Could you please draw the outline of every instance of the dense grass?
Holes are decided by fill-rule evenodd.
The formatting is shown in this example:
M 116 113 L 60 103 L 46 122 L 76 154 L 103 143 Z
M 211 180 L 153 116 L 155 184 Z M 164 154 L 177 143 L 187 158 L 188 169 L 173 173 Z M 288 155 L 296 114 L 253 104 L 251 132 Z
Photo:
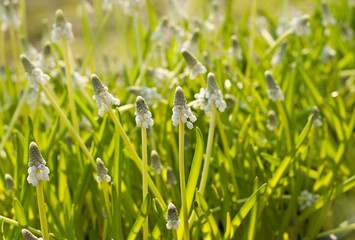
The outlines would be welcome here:
M 139 7 L 127 9 L 115 6 L 110 10 L 102 10 L 102 0 L 93 0 L 90 9 L 85 1 L 79 1 L 77 21 L 72 23 L 75 35 L 83 36 L 72 41 L 50 42 L 51 56 L 55 63 L 54 69 L 44 72 L 51 77 L 47 84 L 41 84 L 38 92 L 32 90 L 20 60 L 21 53 L 31 59 L 29 47 L 24 44 L 32 16 L 24 14 L 25 0 L 20 0 L 15 11 L 23 22 L 19 28 L 10 27 L 0 31 L 0 159 L 0 239 L 22 239 L 21 231 L 24 227 L 40 237 L 42 230 L 37 202 L 36 188 L 27 182 L 30 141 L 36 142 L 50 170 L 49 181 L 42 181 L 47 221 L 51 239 L 143 239 L 143 226 L 148 218 L 148 239 L 182 239 L 184 235 L 180 177 L 185 175 L 186 189 L 186 210 L 189 216 L 189 239 L 327 239 L 333 233 L 340 239 L 353 239 L 355 226 L 355 161 L 354 133 L 355 119 L 355 51 L 353 31 L 355 27 L 355 7 L 345 0 L 329 4 L 329 9 L 315 0 L 313 12 L 299 13 L 285 0 L 281 17 L 271 11 L 264 11 L 256 0 L 247 3 L 246 10 L 237 21 L 233 1 L 223 1 L 218 4 L 207 1 L 188 1 L 186 8 L 199 5 L 199 16 L 188 16 L 180 5 L 171 5 L 175 1 L 168 1 L 164 10 L 149 0 Z M 195 94 L 206 85 L 208 72 L 213 72 L 227 105 L 225 112 L 209 113 L 193 108 Z M 173 127 L 171 119 L 176 86 L 182 87 L 188 103 L 197 119 L 192 130 Z M 113 105 L 99 117 L 90 78 L 95 72 L 112 95 L 120 99 L 120 106 Z M 155 124 L 144 133 L 135 121 L 135 100 L 137 95 L 144 96 Z M 161 174 L 148 167 L 149 180 L 142 180 L 142 154 L 147 144 L 149 166 L 151 150 L 157 150 L 163 167 Z M 189 69 L 181 53 L 182 46 L 187 49 L 207 68 L 207 72 L 192 80 Z M 176 232 L 166 228 L 167 205 L 171 202 L 177 207 L 182 222 Z M 269 97 L 265 71 L 270 71 L 283 94 L 285 100 L 275 102 Z M 301 34 L 289 24 L 292 17 L 309 14 L 309 34 Z M 113 181 L 97 183 L 96 158 L 102 158 Z M 50 36 L 55 17 L 42 31 L 42 41 L 30 42 L 42 51 Z M 177 181 L 169 188 L 166 174 L 168 166 L 172 169 Z M 273 130 L 268 126 L 269 110 L 273 110 L 278 124 Z M 13 177 L 14 188 L 10 193 L 5 180 L 5 173 Z M 211 159 L 204 189 L 203 171 L 207 159 Z M 82 82 L 73 77 L 73 89 L 67 84 L 72 75 L 68 72 L 83 76 Z M 167 28 L 161 27 L 165 18 L 156 12 L 167 15 L 168 23 Z M 183 156 L 185 174 L 181 174 L 179 160 Z M 144 191 L 142 181 L 149 185 L 148 194 Z M 163 75 L 159 75 L 157 68 L 166 69 Z M 284 32 L 279 32 L 281 24 L 285 24 Z

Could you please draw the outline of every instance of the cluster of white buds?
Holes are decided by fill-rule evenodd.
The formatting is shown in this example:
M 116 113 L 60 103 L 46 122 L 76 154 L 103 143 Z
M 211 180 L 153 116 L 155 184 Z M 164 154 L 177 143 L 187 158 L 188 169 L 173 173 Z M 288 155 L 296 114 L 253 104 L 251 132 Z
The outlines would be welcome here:
M 151 77 L 155 84 L 158 88 L 165 87 L 165 86 L 170 84 L 170 81 L 173 77 L 174 73 L 169 71 L 168 69 L 160 68 L 156 68 L 154 69 L 150 67 L 147 71 L 148 76 Z
M 132 86 L 127 89 L 130 93 L 136 94 L 135 95 L 139 96 L 139 95 L 143 97 L 147 103 L 147 104 L 151 105 L 157 102 L 162 99 L 162 98 L 161 94 L 159 94 L 156 87 L 146 87 L 136 86 Z
M 231 59 L 236 60 L 242 60 L 243 58 L 242 54 L 242 50 L 241 50 L 238 38 L 236 35 L 232 35 L 231 38 L 231 45 L 228 49 L 228 54 Z
M 191 79 L 195 79 L 196 78 L 198 74 L 202 74 L 206 72 L 208 70 L 199 62 L 198 62 L 197 58 L 188 51 L 189 50 L 183 49 L 181 52 L 187 64 L 190 68 L 191 70 L 190 77 Z
M 20 37 L 20 41 L 23 49 L 24 54 L 32 61 L 36 61 L 38 59 L 39 55 L 38 51 L 34 48 L 26 38 L 22 37 Z
M 328 5 L 324 2 L 321 3 L 321 8 L 322 22 L 323 26 L 334 25 L 336 24 L 336 21 Z
M 186 123 L 186 126 L 190 129 L 194 128 L 192 122 L 194 122 L 197 120 L 196 116 L 192 114 L 191 109 L 186 104 L 186 99 L 183 91 L 181 87 L 179 85 L 176 89 L 174 100 L 174 106 L 172 110 L 173 112 L 172 118 L 173 126 L 175 126 L 179 125 L 179 123 L 180 119 L 183 123 Z M 189 119 L 190 121 L 187 120 Z
M 52 55 L 51 54 L 51 48 L 50 43 L 47 43 L 44 48 L 42 53 L 38 61 L 38 65 L 39 65 L 41 69 L 43 69 L 44 72 L 49 72 L 54 69 L 55 65 L 55 63 Z
M 108 183 L 111 181 L 111 177 L 106 173 L 108 173 L 108 169 L 105 166 L 103 162 L 100 158 L 97 158 L 96 162 L 97 170 L 97 179 L 96 177 L 97 182 L 100 182 L 104 180 Z
M 89 80 L 87 76 L 84 76 L 79 73 L 80 72 L 75 71 L 73 72 L 72 73 L 72 80 L 73 90 L 75 91 L 80 88 L 85 88 L 85 87 L 87 84 Z
M 171 167 L 167 167 L 166 170 L 167 188 L 168 187 L 169 189 L 172 185 L 176 185 L 177 183 L 176 177 L 175 176 Z
M 320 195 L 315 195 L 311 193 L 306 190 L 304 190 L 300 193 L 300 197 L 298 201 L 300 208 L 301 212 L 302 211 L 309 207 L 317 200 L 318 200 L 319 196 Z
M 320 112 L 319 114 L 319 110 L 317 106 L 314 106 L 311 112 L 311 115 L 308 117 L 308 121 L 313 114 L 313 124 L 317 127 L 318 127 L 322 126 L 322 122 Z
M 14 181 L 11 175 L 6 173 L 5 176 L 6 189 L 11 193 L 14 187 Z
M 309 35 L 311 31 L 310 26 L 309 19 L 309 15 L 306 14 L 301 16 L 293 18 L 290 22 L 291 28 L 296 35 L 299 36 L 305 36 Z
M 49 181 L 49 175 L 50 171 L 48 167 L 46 167 L 46 162 L 43 158 L 39 149 L 36 143 L 35 142 L 31 142 L 29 148 L 29 154 L 28 171 L 29 175 L 26 180 L 34 186 L 37 186 L 38 182 L 42 180 Z
M 221 91 L 218 86 L 215 76 L 212 72 L 208 74 L 207 83 L 207 90 L 206 90 L 202 88 L 200 89 L 200 93 L 195 94 L 196 101 L 194 105 L 195 108 L 200 107 L 200 109 L 205 111 L 207 113 L 211 110 L 211 106 L 212 107 L 214 103 L 216 107 L 221 113 L 225 110 L 226 106 L 226 102 L 223 100 L 223 96 Z
M 161 174 L 162 167 L 159 155 L 158 154 L 155 150 L 152 150 L 151 155 L 151 169 L 155 171 L 157 174 Z
M 61 9 L 58 9 L 56 12 L 56 20 L 54 25 L 53 23 L 52 37 L 52 41 L 57 42 L 61 40 L 63 38 L 67 40 L 69 40 L 73 39 L 72 24 L 68 22 L 67 22 Z
M 278 48 L 274 55 L 273 56 L 271 60 L 271 65 L 274 66 L 278 65 L 282 65 L 284 58 L 286 54 L 287 46 L 287 42 L 283 42 Z
M 336 51 L 329 46 L 324 46 L 322 50 L 320 56 L 320 60 L 324 63 L 322 64 L 326 64 L 330 62 L 335 59 L 336 55 Z
M 265 74 L 266 81 L 267 87 L 267 93 L 269 98 L 273 101 L 282 101 L 284 100 L 284 96 L 279 86 L 273 77 L 270 71 L 266 71 Z
M 20 58 L 21 58 L 21 60 L 26 72 L 26 76 L 29 80 L 29 82 L 30 86 L 36 90 L 40 89 L 39 88 L 39 85 L 44 85 L 50 78 L 46 73 L 45 75 L 39 67 L 35 67 L 33 63 L 24 55 L 22 54 Z
M 161 22 L 159 26 L 157 27 L 156 28 L 154 32 L 152 33 L 151 38 L 152 41 L 157 41 L 155 40 L 162 42 L 167 42 L 168 39 L 170 34 L 169 33 L 169 22 L 167 17 L 164 17 Z
M 28 230 L 26 229 L 22 229 L 22 235 L 25 240 L 44 240 L 40 237 L 41 238 L 38 238 Z
M 118 4 L 117 0 L 103 0 L 102 3 L 102 8 L 104 11 L 108 11 L 112 9 L 113 7 L 114 6 Z
M 108 89 L 101 81 L 96 74 L 92 74 L 91 77 L 94 93 L 93 99 L 97 101 L 97 107 L 99 108 L 98 115 L 102 117 L 104 113 L 104 111 L 108 111 L 109 109 L 109 105 L 111 104 L 118 105 L 120 104 L 120 100 L 116 98 L 115 98 L 107 91 Z
M 197 50 L 199 35 L 200 37 L 200 31 L 197 27 L 191 35 L 190 33 L 190 37 L 187 40 L 183 42 L 181 47 L 181 51 L 185 49 L 187 49 L 191 51 L 195 51 Z
M 168 206 L 167 215 L 166 219 L 167 223 L 166 225 L 167 229 L 173 229 L 177 230 L 181 222 L 180 218 L 179 220 L 178 212 L 176 208 L 173 203 L 169 203 Z
M 2 31 L 6 31 L 8 29 L 12 26 L 14 29 L 18 29 L 21 25 L 22 24 L 21 20 L 15 10 L 14 6 L 12 5 L 8 2 L 6 2 L 5 4 L 4 2 L 4 7 L 5 13 L 3 13 L 1 14 L 2 22 L 1 29 Z
M 266 125 L 268 129 L 268 130 L 272 131 L 277 129 L 278 127 L 278 122 L 274 111 L 273 110 L 269 110 L 268 113 L 268 118 L 267 125 Z
M 136 110 L 135 112 L 136 118 L 135 118 L 137 126 L 140 127 L 142 126 L 143 127 L 147 129 L 148 129 L 148 126 L 153 126 L 154 122 L 152 118 L 151 119 L 152 115 L 144 99 L 140 96 L 138 96 L 136 100 Z
M 36 105 L 38 98 L 38 93 L 39 95 L 39 99 L 40 103 L 45 105 L 48 106 L 50 105 L 50 101 L 47 97 L 45 93 L 43 91 L 39 91 L 34 89 L 30 89 L 29 93 L 27 97 L 26 102 L 31 108 L 32 109 L 33 109 L 37 106 Z

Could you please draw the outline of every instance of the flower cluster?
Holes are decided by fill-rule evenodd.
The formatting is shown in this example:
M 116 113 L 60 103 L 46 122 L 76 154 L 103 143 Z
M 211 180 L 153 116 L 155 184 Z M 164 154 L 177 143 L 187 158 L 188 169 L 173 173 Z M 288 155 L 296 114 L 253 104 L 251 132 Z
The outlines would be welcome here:
M 287 48 L 287 42 L 283 42 L 279 47 L 273 56 L 271 60 L 271 65 L 274 66 L 278 65 L 282 65 L 284 57 L 285 57 Z
M 317 106 L 314 106 L 311 112 L 311 115 L 308 117 L 308 121 L 313 114 L 313 124 L 317 127 L 318 127 L 322 126 L 322 122 L 320 112 L 319 114 L 319 110 Z
M 39 67 L 35 67 L 31 61 L 24 55 L 21 55 L 21 60 L 26 72 L 26 76 L 29 80 L 29 82 L 30 86 L 36 90 L 40 89 L 39 88 L 39 85 L 44 85 L 50 78 L 46 73 L 45 75 Z
M 104 180 L 108 183 L 111 181 L 111 177 L 106 173 L 108 173 L 108 169 L 105 166 L 103 162 L 100 158 L 97 158 L 96 162 L 97 170 L 97 179 L 96 177 L 97 182 L 100 182 Z
M 329 7 L 326 3 L 322 2 L 321 5 L 321 10 L 322 20 L 323 18 L 322 23 L 323 26 L 334 25 L 336 24 L 336 21 Z
M 11 193 L 14 187 L 14 181 L 11 175 L 6 173 L 5 176 L 6 189 Z
M 232 35 L 231 38 L 231 45 L 228 49 L 228 54 L 231 59 L 237 60 L 241 60 L 243 59 L 242 50 L 241 50 L 238 38 L 236 35 Z
M 1 30 L 5 31 L 11 27 L 11 25 L 14 29 L 18 29 L 21 25 L 22 23 L 19 17 L 16 12 L 14 7 L 7 2 L 8 3 L 4 3 L 4 5 L 5 13 L 2 13 L 1 15 L 2 21 Z
M 167 186 L 169 189 L 172 185 L 176 185 L 177 183 L 177 182 L 176 178 L 171 167 L 167 167 L 166 172 Z
M 171 229 L 172 227 L 176 230 L 177 230 L 181 222 L 180 218 L 179 220 L 178 212 L 176 208 L 173 203 L 169 203 L 168 206 L 167 217 L 166 219 L 167 223 L 166 225 L 167 229 Z
M 51 48 L 50 43 L 47 43 L 44 48 L 42 54 L 39 58 L 38 60 L 38 64 L 43 71 L 46 72 L 50 72 L 55 67 L 55 63 L 53 58 L 51 54 Z
M 35 142 L 31 142 L 29 148 L 29 154 L 28 171 L 29 175 L 26 180 L 34 186 L 37 186 L 38 182 L 41 180 L 49 181 L 49 175 L 50 171 L 48 167 L 46 167 L 46 162 L 43 158 L 39 149 L 36 143 Z
M 296 35 L 299 36 L 305 36 L 309 35 L 311 31 L 310 26 L 309 19 L 309 15 L 306 14 L 301 16 L 293 18 L 290 22 L 291 28 Z
M 193 126 L 192 122 L 194 122 L 197 120 L 196 116 L 192 114 L 191 109 L 186 104 L 186 99 L 182 89 L 179 85 L 176 89 L 174 101 L 173 114 L 172 116 L 173 126 L 177 126 L 178 125 L 180 120 L 187 125 L 188 128 L 192 130 Z M 190 121 L 187 120 L 190 119 Z
M 197 58 L 193 55 L 187 50 L 186 49 L 182 49 L 182 54 L 186 62 L 190 68 L 191 70 L 190 77 L 191 79 L 195 79 L 196 78 L 198 74 L 202 74 L 206 72 L 208 70 L 199 62 L 198 62 Z
M 272 131 L 277 129 L 278 127 L 278 122 L 274 111 L 273 110 L 269 110 L 268 113 L 268 118 L 267 125 L 266 125 L 269 130 Z
M 72 80 L 73 90 L 75 91 L 79 88 L 85 88 L 85 87 L 89 80 L 87 76 L 84 76 L 79 73 L 80 72 L 75 71 L 73 72 L 72 73 Z
M 22 229 L 22 235 L 25 240 L 44 240 L 40 237 L 41 238 L 38 238 L 36 236 L 26 229 Z
M 71 40 L 73 37 L 72 27 L 71 23 L 67 22 L 64 16 L 63 11 L 59 9 L 59 10 L 56 11 L 56 21 L 54 25 L 53 23 L 52 37 L 52 41 L 57 42 L 61 40 L 63 38 L 67 40 Z
M 283 93 L 275 80 L 272 75 L 271 72 L 267 71 L 266 70 L 265 75 L 267 87 L 267 93 L 269 98 L 273 101 L 283 101 L 284 99 Z
M 207 86 L 207 90 L 201 88 L 199 93 L 195 94 L 194 96 L 196 99 L 194 106 L 195 108 L 200 107 L 200 109 L 205 111 L 206 113 L 210 111 L 213 104 L 222 112 L 224 111 L 226 107 L 226 103 L 223 99 L 223 96 L 221 91 L 218 86 L 216 79 L 213 73 L 209 73 L 208 75 Z
M 317 200 L 318 200 L 319 196 L 320 195 L 315 195 L 311 193 L 306 190 L 303 190 L 300 194 L 300 199 L 298 201 L 300 208 L 301 212 L 302 211 L 309 207 Z
M 162 166 L 160 160 L 160 158 L 158 154 L 155 150 L 152 150 L 151 155 L 151 169 L 155 171 L 157 174 L 161 174 Z
M 142 126 L 147 129 L 149 127 L 147 126 L 152 126 L 154 123 L 153 119 L 151 118 L 152 116 L 151 112 L 150 112 L 148 107 L 144 100 L 141 96 L 138 96 L 136 100 L 136 109 L 135 113 L 136 117 L 135 119 L 138 127 Z
M 38 51 L 34 48 L 26 38 L 22 37 L 20 37 L 20 39 L 24 54 L 32 61 L 36 61 L 38 59 L 39 55 Z
M 109 109 L 109 104 L 119 105 L 120 104 L 120 100 L 116 98 L 114 98 L 107 90 L 109 89 L 105 86 L 104 86 L 100 79 L 99 79 L 97 75 L 93 74 L 92 73 L 91 77 L 94 93 L 93 99 L 98 101 L 97 102 L 97 107 L 99 108 L 98 115 L 102 117 L 104 113 L 104 111 L 108 111 Z
M 143 97 L 147 103 L 147 104 L 151 105 L 162 99 L 162 96 L 157 92 L 157 88 L 155 87 L 146 87 L 136 86 L 132 86 L 127 89 L 130 93 L 136 94 L 135 95 L 139 96 L 139 95 Z

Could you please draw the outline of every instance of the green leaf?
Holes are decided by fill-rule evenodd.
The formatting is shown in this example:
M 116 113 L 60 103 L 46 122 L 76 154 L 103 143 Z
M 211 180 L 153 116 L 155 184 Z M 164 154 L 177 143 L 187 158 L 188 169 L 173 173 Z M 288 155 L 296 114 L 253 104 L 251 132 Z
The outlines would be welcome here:
M 145 197 L 141 208 L 135 222 L 130 231 L 128 235 L 127 240 L 131 240 L 136 239 L 137 236 L 142 226 L 148 215 L 151 205 L 151 197 L 149 193 L 147 193 L 147 194 Z
M 16 197 L 13 202 L 14 207 L 15 211 L 16 218 L 18 222 L 19 226 L 24 227 L 27 225 L 27 220 L 26 215 L 23 208 L 21 204 Z

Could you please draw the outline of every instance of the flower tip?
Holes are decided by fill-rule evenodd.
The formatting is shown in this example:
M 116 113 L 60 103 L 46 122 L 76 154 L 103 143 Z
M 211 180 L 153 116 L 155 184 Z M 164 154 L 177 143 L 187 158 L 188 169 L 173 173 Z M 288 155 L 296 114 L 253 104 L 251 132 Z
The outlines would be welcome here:
M 178 105 L 185 106 L 186 104 L 186 99 L 183 91 L 181 87 L 179 86 L 176 88 L 174 100 L 174 104 L 175 106 Z
M 63 23 L 67 23 L 66 22 L 63 11 L 61 9 L 57 9 L 56 12 L 56 24 L 58 25 Z
M 26 229 L 22 229 L 22 234 L 25 240 L 37 240 L 39 239 L 28 230 Z
M 92 74 L 91 77 L 93 87 L 95 95 L 97 94 L 105 88 L 105 87 L 102 82 L 96 74 Z
M 209 74 L 208 72 L 207 83 L 207 89 L 210 90 L 219 90 L 219 89 L 215 76 L 211 71 Z
M 43 55 L 45 56 L 49 56 L 51 53 L 51 46 L 50 42 L 47 42 L 44 47 L 43 51 Z
M 30 61 L 26 55 L 22 54 L 21 53 L 20 58 L 22 63 L 24 68 L 25 68 L 25 71 L 29 73 L 35 68 L 34 64 Z
M 45 162 L 42 156 L 39 148 L 36 143 L 32 141 L 30 144 L 29 149 L 29 161 L 28 166 L 31 167 L 35 165 L 37 166 L 41 164 L 45 164 Z

